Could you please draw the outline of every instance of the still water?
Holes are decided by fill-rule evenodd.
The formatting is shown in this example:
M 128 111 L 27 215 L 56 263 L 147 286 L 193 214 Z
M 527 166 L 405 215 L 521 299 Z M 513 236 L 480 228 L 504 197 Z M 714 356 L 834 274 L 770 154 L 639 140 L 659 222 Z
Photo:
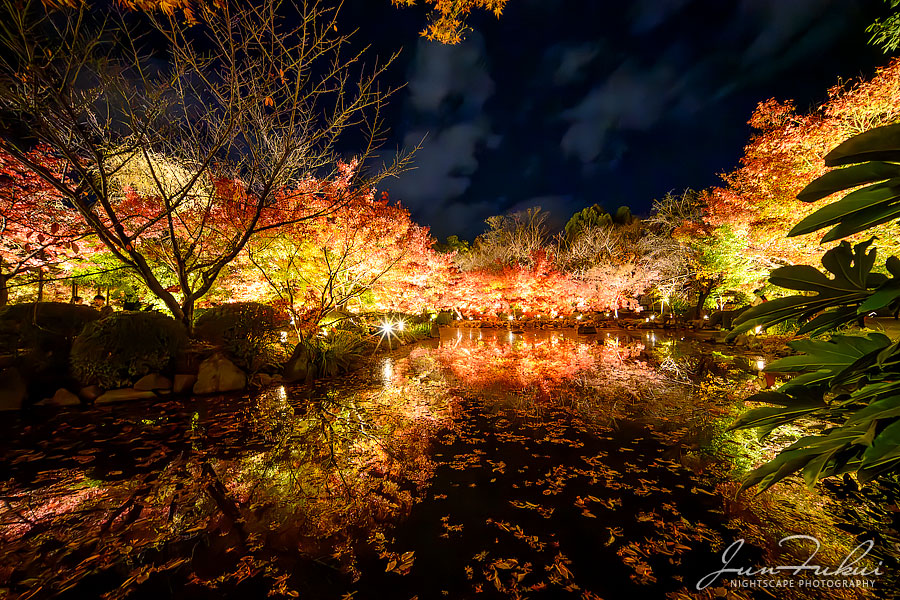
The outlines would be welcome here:
M 882 598 L 898 596 L 897 492 L 892 483 L 858 489 L 851 480 L 828 481 L 811 490 L 794 480 L 761 495 L 737 494 L 741 475 L 801 434 L 790 430 L 760 444 L 751 432 L 727 432 L 727 425 L 745 408 L 741 400 L 760 387 L 765 355 L 738 355 L 724 346 L 648 332 L 607 331 L 580 336 L 571 331 L 511 333 L 505 330 L 443 329 L 440 338 L 374 357 L 358 372 L 308 387 L 275 387 L 261 393 L 30 413 L 0 423 L 0 597 L 45 598 L 525 598 Z M 777 568 L 805 564 L 811 566 L 851 565 L 840 577 Z M 731 568 L 774 568 L 766 575 L 721 574 L 724 552 Z

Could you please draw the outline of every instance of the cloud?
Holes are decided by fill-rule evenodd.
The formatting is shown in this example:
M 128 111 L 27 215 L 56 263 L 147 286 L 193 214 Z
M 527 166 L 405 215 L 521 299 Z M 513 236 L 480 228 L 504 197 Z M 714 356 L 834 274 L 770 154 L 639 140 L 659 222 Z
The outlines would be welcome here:
M 477 33 L 472 33 L 462 44 L 451 46 L 420 40 L 417 45 L 417 52 L 410 71 L 408 105 L 409 124 L 403 138 L 405 147 L 415 146 L 424 139 L 421 149 L 414 158 L 414 169 L 401 175 L 398 180 L 389 182 L 391 195 L 401 200 L 421 222 L 439 223 L 447 213 L 453 201 L 466 193 L 479 166 L 478 153 L 486 149 L 497 149 L 502 138 L 491 131 L 491 122 L 484 110 L 485 104 L 494 92 L 494 83 L 489 74 L 484 55 L 484 42 Z
M 639 34 L 648 33 L 663 24 L 682 9 L 685 5 L 689 4 L 691 0 L 637 0 L 632 7 L 633 22 L 631 32 Z
M 481 112 L 486 100 L 494 93 L 494 84 L 487 72 L 484 56 L 484 45 L 481 37 L 473 32 L 463 43 L 456 45 L 447 45 L 421 40 L 417 43 L 417 50 L 408 86 L 410 107 L 418 113 L 436 115 L 449 110 L 463 117 Z M 447 104 L 447 100 L 455 100 L 457 104 Z
M 447 199 L 458 197 L 468 189 L 472 176 L 478 168 L 476 153 L 480 145 L 490 138 L 490 131 L 486 121 L 458 123 L 433 133 L 422 130 L 415 130 L 408 133 L 404 141 L 405 146 L 413 146 L 426 137 L 421 149 L 415 156 L 414 169 L 404 174 L 390 186 L 392 196 L 402 199 L 409 206 L 425 217 L 425 221 L 431 221 Z
M 645 69 L 632 62 L 625 62 L 598 86 L 592 89 L 578 104 L 562 113 L 561 118 L 570 123 L 559 144 L 566 155 L 576 157 L 586 164 L 592 162 L 611 147 L 609 138 L 613 133 L 627 131 L 647 131 L 663 117 L 667 107 L 680 95 L 684 84 L 681 76 L 663 62 L 650 69 Z
M 793 45 L 794 38 L 799 34 L 807 34 L 811 26 L 815 26 L 818 17 L 827 11 L 827 6 L 823 7 L 823 0 L 792 0 L 788 2 L 781 0 L 743 0 L 740 4 L 737 21 L 745 26 L 749 25 L 756 33 L 744 53 L 743 59 L 745 64 L 761 62 L 779 54 Z M 824 4 L 832 4 L 827 0 Z
M 564 85 L 581 81 L 585 76 L 585 68 L 600 54 L 601 46 L 596 43 L 585 43 L 577 46 L 564 48 L 562 51 L 558 66 L 551 79 L 555 85 Z

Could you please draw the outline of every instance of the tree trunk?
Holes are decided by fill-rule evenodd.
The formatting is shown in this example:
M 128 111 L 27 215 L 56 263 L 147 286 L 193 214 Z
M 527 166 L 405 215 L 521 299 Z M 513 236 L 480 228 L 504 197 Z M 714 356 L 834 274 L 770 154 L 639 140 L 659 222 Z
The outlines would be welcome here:
M 37 302 L 43 302 L 44 279 L 43 274 L 43 270 L 39 268 L 38 275 L 38 289 Z
M 705 302 L 710 295 L 711 291 L 702 290 L 698 292 L 698 302 L 696 306 L 696 318 L 701 318 L 702 313 Z
M 189 335 L 193 335 L 194 305 L 194 300 L 185 299 L 185 300 L 181 307 L 181 312 L 180 319 L 184 325 Z
M 8 305 L 9 299 L 9 292 L 7 283 L 9 278 L 4 274 L 0 272 L 0 307 Z

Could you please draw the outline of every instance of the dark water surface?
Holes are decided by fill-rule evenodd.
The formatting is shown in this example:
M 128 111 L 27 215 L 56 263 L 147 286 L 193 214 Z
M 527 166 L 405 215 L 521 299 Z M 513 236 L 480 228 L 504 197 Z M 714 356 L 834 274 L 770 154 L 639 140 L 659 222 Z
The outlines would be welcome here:
M 762 445 L 751 434 L 724 431 L 743 406 L 741 399 L 757 389 L 760 356 L 735 356 L 725 347 L 646 332 L 525 332 L 447 329 L 440 338 L 376 357 L 361 371 L 311 387 L 279 387 L 255 394 L 6 415 L 0 429 L 0 597 L 122 598 L 583 598 L 879 598 L 898 597 L 897 492 L 892 483 L 858 489 L 853 481 L 828 481 L 811 490 L 794 480 L 761 495 L 737 494 L 740 475 L 801 433 L 790 430 Z M 719 577 L 698 591 L 697 582 L 723 566 L 722 553 L 732 547 L 732 567 L 801 565 L 821 545 L 807 565 L 835 566 L 855 561 L 869 542 L 873 548 L 838 577 L 812 573 Z M 880 569 L 876 575 L 847 575 L 853 568 Z

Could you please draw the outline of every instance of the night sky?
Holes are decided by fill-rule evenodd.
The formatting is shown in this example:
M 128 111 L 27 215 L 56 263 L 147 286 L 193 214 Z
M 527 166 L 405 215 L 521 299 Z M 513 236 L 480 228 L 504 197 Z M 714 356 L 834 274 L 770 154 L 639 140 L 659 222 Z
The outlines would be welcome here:
M 652 201 L 670 190 L 700 189 L 719 183 L 718 175 L 736 166 L 751 132 L 747 122 L 757 102 L 773 97 L 794 100 L 801 110 L 819 104 L 837 80 L 870 75 L 890 58 L 867 44 L 866 26 L 887 9 L 881 0 L 640 0 L 629 2 L 558 0 L 510 0 L 500 20 L 487 13 L 474 15 L 469 21 L 474 30 L 460 46 L 446 46 L 417 37 L 425 22 L 424 9 L 396 9 L 386 0 L 352 0 L 344 4 L 343 20 L 360 29 L 356 40 L 372 44 L 372 51 L 382 56 L 403 48 L 385 84 L 409 84 L 394 97 L 387 120 L 392 130 L 386 151 L 425 140 L 413 170 L 382 185 L 440 239 L 454 233 L 469 240 L 482 231 L 487 216 L 538 205 L 552 213 L 555 226 L 561 226 L 574 211 L 598 202 L 610 211 L 625 203 L 637 214 L 648 214 Z

